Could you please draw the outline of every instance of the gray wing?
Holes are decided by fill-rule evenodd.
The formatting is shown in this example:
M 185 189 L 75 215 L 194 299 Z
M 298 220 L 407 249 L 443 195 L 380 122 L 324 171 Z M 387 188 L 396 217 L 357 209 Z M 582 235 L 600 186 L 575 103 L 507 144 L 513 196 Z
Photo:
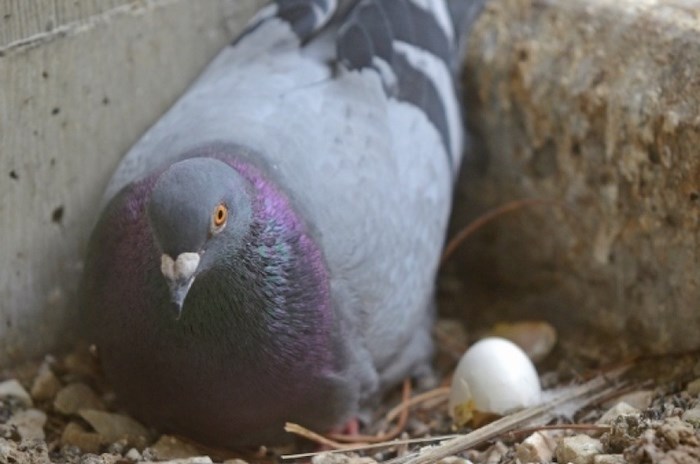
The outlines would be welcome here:
M 338 60 L 349 69 L 373 68 L 380 74 L 388 97 L 414 105 L 424 113 L 440 134 L 453 170 L 458 167 L 463 143 L 463 128 L 451 68 L 456 55 L 456 42 L 449 11 L 443 1 L 396 0 L 388 2 L 364 0 L 355 8 L 350 19 L 342 26 L 338 39 Z
M 249 38 L 250 33 L 265 23 L 276 22 L 283 22 L 287 24 L 302 44 L 311 40 L 333 16 L 337 9 L 337 0 L 275 0 L 262 9 L 253 17 L 244 31 L 231 43 L 233 47 Z
M 363 315 L 365 342 L 379 373 L 381 386 L 394 384 L 408 374 L 418 372 L 429 363 L 431 352 L 430 325 L 434 281 L 450 208 L 452 183 L 461 159 L 464 140 L 463 128 L 453 73 L 457 40 L 448 8 L 443 1 L 415 0 L 372 1 L 363 0 L 353 11 L 347 22 L 340 28 L 337 45 L 337 59 L 350 74 L 373 75 L 379 80 L 384 98 L 387 126 L 379 128 L 389 133 L 387 153 L 393 164 L 393 171 L 378 172 L 377 189 L 366 197 L 363 206 L 374 223 L 365 233 L 371 235 L 372 229 L 386 232 L 373 238 L 371 245 L 363 248 L 364 257 L 356 261 L 362 265 L 345 270 L 366 289 L 372 289 L 375 300 L 361 301 L 360 307 L 368 308 Z M 373 206 L 372 194 L 381 206 Z

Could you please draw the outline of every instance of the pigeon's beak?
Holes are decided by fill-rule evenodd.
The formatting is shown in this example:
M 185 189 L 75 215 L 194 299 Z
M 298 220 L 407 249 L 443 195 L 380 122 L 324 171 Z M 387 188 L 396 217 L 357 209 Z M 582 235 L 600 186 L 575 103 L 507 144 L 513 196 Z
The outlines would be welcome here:
M 196 271 L 199 265 L 200 259 L 200 253 L 185 252 L 178 255 L 175 260 L 167 254 L 161 255 L 161 271 L 165 278 L 168 284 L 170 292 L 171 300 L 175 308 L 176 319 L 179 319 L 186 296 L 195 279 Z

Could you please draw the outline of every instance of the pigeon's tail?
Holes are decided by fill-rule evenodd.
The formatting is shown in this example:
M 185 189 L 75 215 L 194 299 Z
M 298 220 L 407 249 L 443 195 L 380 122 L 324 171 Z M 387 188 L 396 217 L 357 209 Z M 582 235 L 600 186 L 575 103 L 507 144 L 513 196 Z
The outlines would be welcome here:
M 336 12 L 340 2 L 341 9 L 346 7 L 347 0 L 274 0 L 263 8 L 253 17 L 244 31 L 231 45 L 237 44 L 262 25 L 270 21 L 279 21 L 289 26 L 301 44 L 308 42 L 326 25 Z
M 464 145 L 464 131 L 455 81 L 460 67 L 463 44 L 475 19 L 487 0 L 275 0 L 262 9 L 251 21 L 245 31 L 232 43 L 243 45 L 248 51 L 244 56 L 254 59 L 255 55 L 271 50 L 300 50 L 313 60 L 351 71 L 373 70 L 379 75 L 388 98 L 411 104 L 423 112 L 436 129 L 450 158 L 451 168 L 456 172 Z
M 473 20 L 486 0 L 374 0 L 362 0 L 356 5 L 339 30 L 337 41 L 337 59 L 342 66 L 351 70 L 373 69 L 380 75 L 388 97 L 414 105 L 424 113 L 437 130 L 451 158 L 451 164 L 455 169 L 459 163 L 464 141 L 464 132 L 458 99 L 456 95 L 455 74 L 459 57 L 461 38 L 467 35 L 465 29 Z
M 446 0 L 454 28 L 457 34 L 456 41 L 456 53 L 454 54 L 453 69 L 456 74 L 461 70 L 461 63 L 468 38 L 474 23 L 483 9 L 488 0 Z

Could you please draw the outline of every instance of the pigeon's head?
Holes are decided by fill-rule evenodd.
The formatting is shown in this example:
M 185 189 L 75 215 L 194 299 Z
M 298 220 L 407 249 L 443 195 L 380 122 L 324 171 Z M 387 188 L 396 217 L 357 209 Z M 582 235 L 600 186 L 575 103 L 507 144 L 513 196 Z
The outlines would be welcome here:
M 152 191 L 147 207 L 147 212 L 153 234 L 161 252 L 161 271 L 168 284 L 172 301 L 179 315 L 188 292 L 197 275 L 213 267 L 220 260 L 242 244 L 250 226 L 252 215 L 250 185 L 237 171 L 225 163 L 214 158 L 191 158 L 173 164 L 159 176 Z

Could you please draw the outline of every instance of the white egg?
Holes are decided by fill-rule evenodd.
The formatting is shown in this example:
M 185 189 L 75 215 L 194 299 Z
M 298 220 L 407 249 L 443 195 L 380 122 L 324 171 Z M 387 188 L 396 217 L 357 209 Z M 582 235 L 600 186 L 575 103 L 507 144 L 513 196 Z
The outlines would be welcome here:
M 462 357 L 456 369 L 452 382 L 448 408 L 451 416 L 458 425 L 462 425 L 470 420 L 474 411 L 503 415 L 509 412 L 538 404 L 541 400 L 541 387 L 536 369 L 523 350 L 513 343 L 505 339 L 494 337 L 490 337 L 479 341 L 469 348 Z

